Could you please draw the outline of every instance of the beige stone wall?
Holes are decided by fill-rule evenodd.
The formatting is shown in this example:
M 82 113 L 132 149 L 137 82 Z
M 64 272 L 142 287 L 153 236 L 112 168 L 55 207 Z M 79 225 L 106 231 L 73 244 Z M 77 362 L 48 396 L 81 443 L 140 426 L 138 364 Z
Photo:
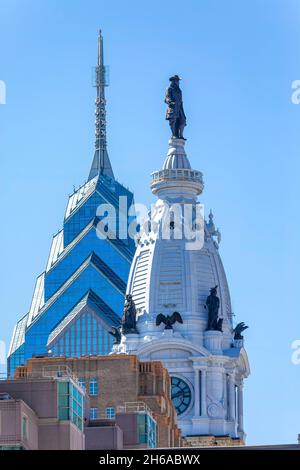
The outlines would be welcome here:
M 188 436 L 183 439 L 183 447 L 210 447 L 223 446 L 221 447 L 243 446 L 244 444 L 243 440 L 239 439 L 234 439 L 229 436 Z

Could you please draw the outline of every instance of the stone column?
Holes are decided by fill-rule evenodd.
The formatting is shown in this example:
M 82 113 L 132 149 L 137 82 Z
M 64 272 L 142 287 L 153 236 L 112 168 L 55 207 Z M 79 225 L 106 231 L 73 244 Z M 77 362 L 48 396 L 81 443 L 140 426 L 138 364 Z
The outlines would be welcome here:
M 223 375 L 223 395 L 225 415 L 225 419 L 228 419 L 229 414 L 228 409 L 228 391 L 227 380 L 227 376 L 226 371 Z
M 194 370 L 194 374 L 195 378 L 194 383 L 194 392 L 195 396 L 194 401 L 194 418 L 199 418 L 200 416 L 200 387 L 199 372 L 200 372 L 198 368 L 197 368 L 195 369 Z
M 234 379 L 232 374 L 229 374 L 229 420 L 234 421 L 236 417 L 235 416 L 235 388 Z
M 244 432 L 243 423 L 243 383 L 241 382 L 238 386 L 238 431 L 240 432 Z
M 203 368 L 201 370 L 201 417 L 207 417 L 207 394 L 206 375 L 206 370 L 207 369 Z

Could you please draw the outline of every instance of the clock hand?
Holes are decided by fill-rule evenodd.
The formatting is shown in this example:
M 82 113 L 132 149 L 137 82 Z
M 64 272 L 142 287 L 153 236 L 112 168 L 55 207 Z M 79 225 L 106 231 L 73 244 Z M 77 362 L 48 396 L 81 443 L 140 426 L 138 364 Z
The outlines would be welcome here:
M 172 400 L 175 398 L 179 397 L 179 396 L 183 395 L 183 391 L 180 391 L 175 394 L 171 396 Z

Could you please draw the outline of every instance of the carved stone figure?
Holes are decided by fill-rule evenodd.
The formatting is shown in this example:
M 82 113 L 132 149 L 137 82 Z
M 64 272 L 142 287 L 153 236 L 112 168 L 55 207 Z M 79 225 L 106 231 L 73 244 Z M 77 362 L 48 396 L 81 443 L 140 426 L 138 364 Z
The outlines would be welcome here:
M 239 340 L 243 339 L 243 337 L 241 333 L 248 328 L 250 328 L 243 322 L 241 322 L 237 324 L 233 331 L 235 340 Z
M 178 83 L 180 79 L 178 75 L 173 75 L 175 76 L 170 77 L 170 85 L 167 89 L 165 98 L 165 102 L 168 106 L 166 114 L 166 120 L 169 120 L 170 127 L 172 132 L 172 137 L 183 139 L 185 140 L 183 136 L 183 130 L 186 125 L 186 118 L 183 107 L 182 93 Z
M 177 322 L 182 324 L 183 322 L 181 315 L 180 316 L 179 312 L 174 312 L 171 316 L 167 315 L 166 316 L 162 314 L 158 314 L 156 318 L 156 326 L 158 326 L 162 323 L 166 324 L 165 325 L 165 329 L 173 329 L 173 324 L 175 324 Z
M 121 338 L 121 333 L 119 328 L 113 327 L 112 328 L 109 332 L 109 334 L 111 334 L 115 339 L 113 344 L 120 344 Z
M 127 294 L 124 306 L 122 319 L 121 321 L 122 329 L 122 333 L 124 334 L 133 333 L 137 333 L 136 326 L 136 307 L 131 294 Z
M 219 318 L 219 314 L 220 300 L 217 295 L 217 286 L 214 287 L 210 289 L 210 294 L 207 298 L 205 307 L 208 309 L 208 321 L 207 330 L 209 330 L 222 331 L 222 327 L 223 319 Z

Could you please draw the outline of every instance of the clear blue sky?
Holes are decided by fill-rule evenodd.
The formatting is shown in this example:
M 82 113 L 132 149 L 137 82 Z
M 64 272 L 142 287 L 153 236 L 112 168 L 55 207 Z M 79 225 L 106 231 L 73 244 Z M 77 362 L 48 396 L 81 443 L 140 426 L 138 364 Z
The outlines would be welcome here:
M 213 207 L 216 223 L 222 231 L 221 253 L 229 281 L 236 319 L 251 325 L 245 336 L 252 372 L 245 384 L 245 424 L 249 443 L 278 443 L 295 442 L 300 431 L 300 367 L 291 363 L 291 341 L 300 338 L 299 275 L 299 183 L 300 107 L 291 103 L 291 82 L 300 78 L 300 4 L 298 0 L 156 1 L 118 1 L 0 0 L 0 77 L 7 85 L 7 104 L 0 106 L 1 204 L 1 307 L 0 338 L 8 343 L 15 323 L 28 310 L 36 277 L 44 269 L 52 236 L 61 226 L 68 194 L 86 179 L 93 154 L 94 132 L 94 90 L 91 85 L 91 70 L 96 60 L 97 28 L 102 27 L 105 41 L 106 62 L 110 67 L 110 86 L 107 92 L 109 152 L 116 177 L 135 192 L 136 201 L 149 204 L 153 199 L 149 189 L 149 174 L 162 166 L 166 153 L 169 134 L 163 98 L 170 74 L 177 73 L 183 77 L 182 86 L 188 123 L 186 130 L 188 156 L 194 168 L 203 171 L 206 185 L 202 200 L 208 209 Z

